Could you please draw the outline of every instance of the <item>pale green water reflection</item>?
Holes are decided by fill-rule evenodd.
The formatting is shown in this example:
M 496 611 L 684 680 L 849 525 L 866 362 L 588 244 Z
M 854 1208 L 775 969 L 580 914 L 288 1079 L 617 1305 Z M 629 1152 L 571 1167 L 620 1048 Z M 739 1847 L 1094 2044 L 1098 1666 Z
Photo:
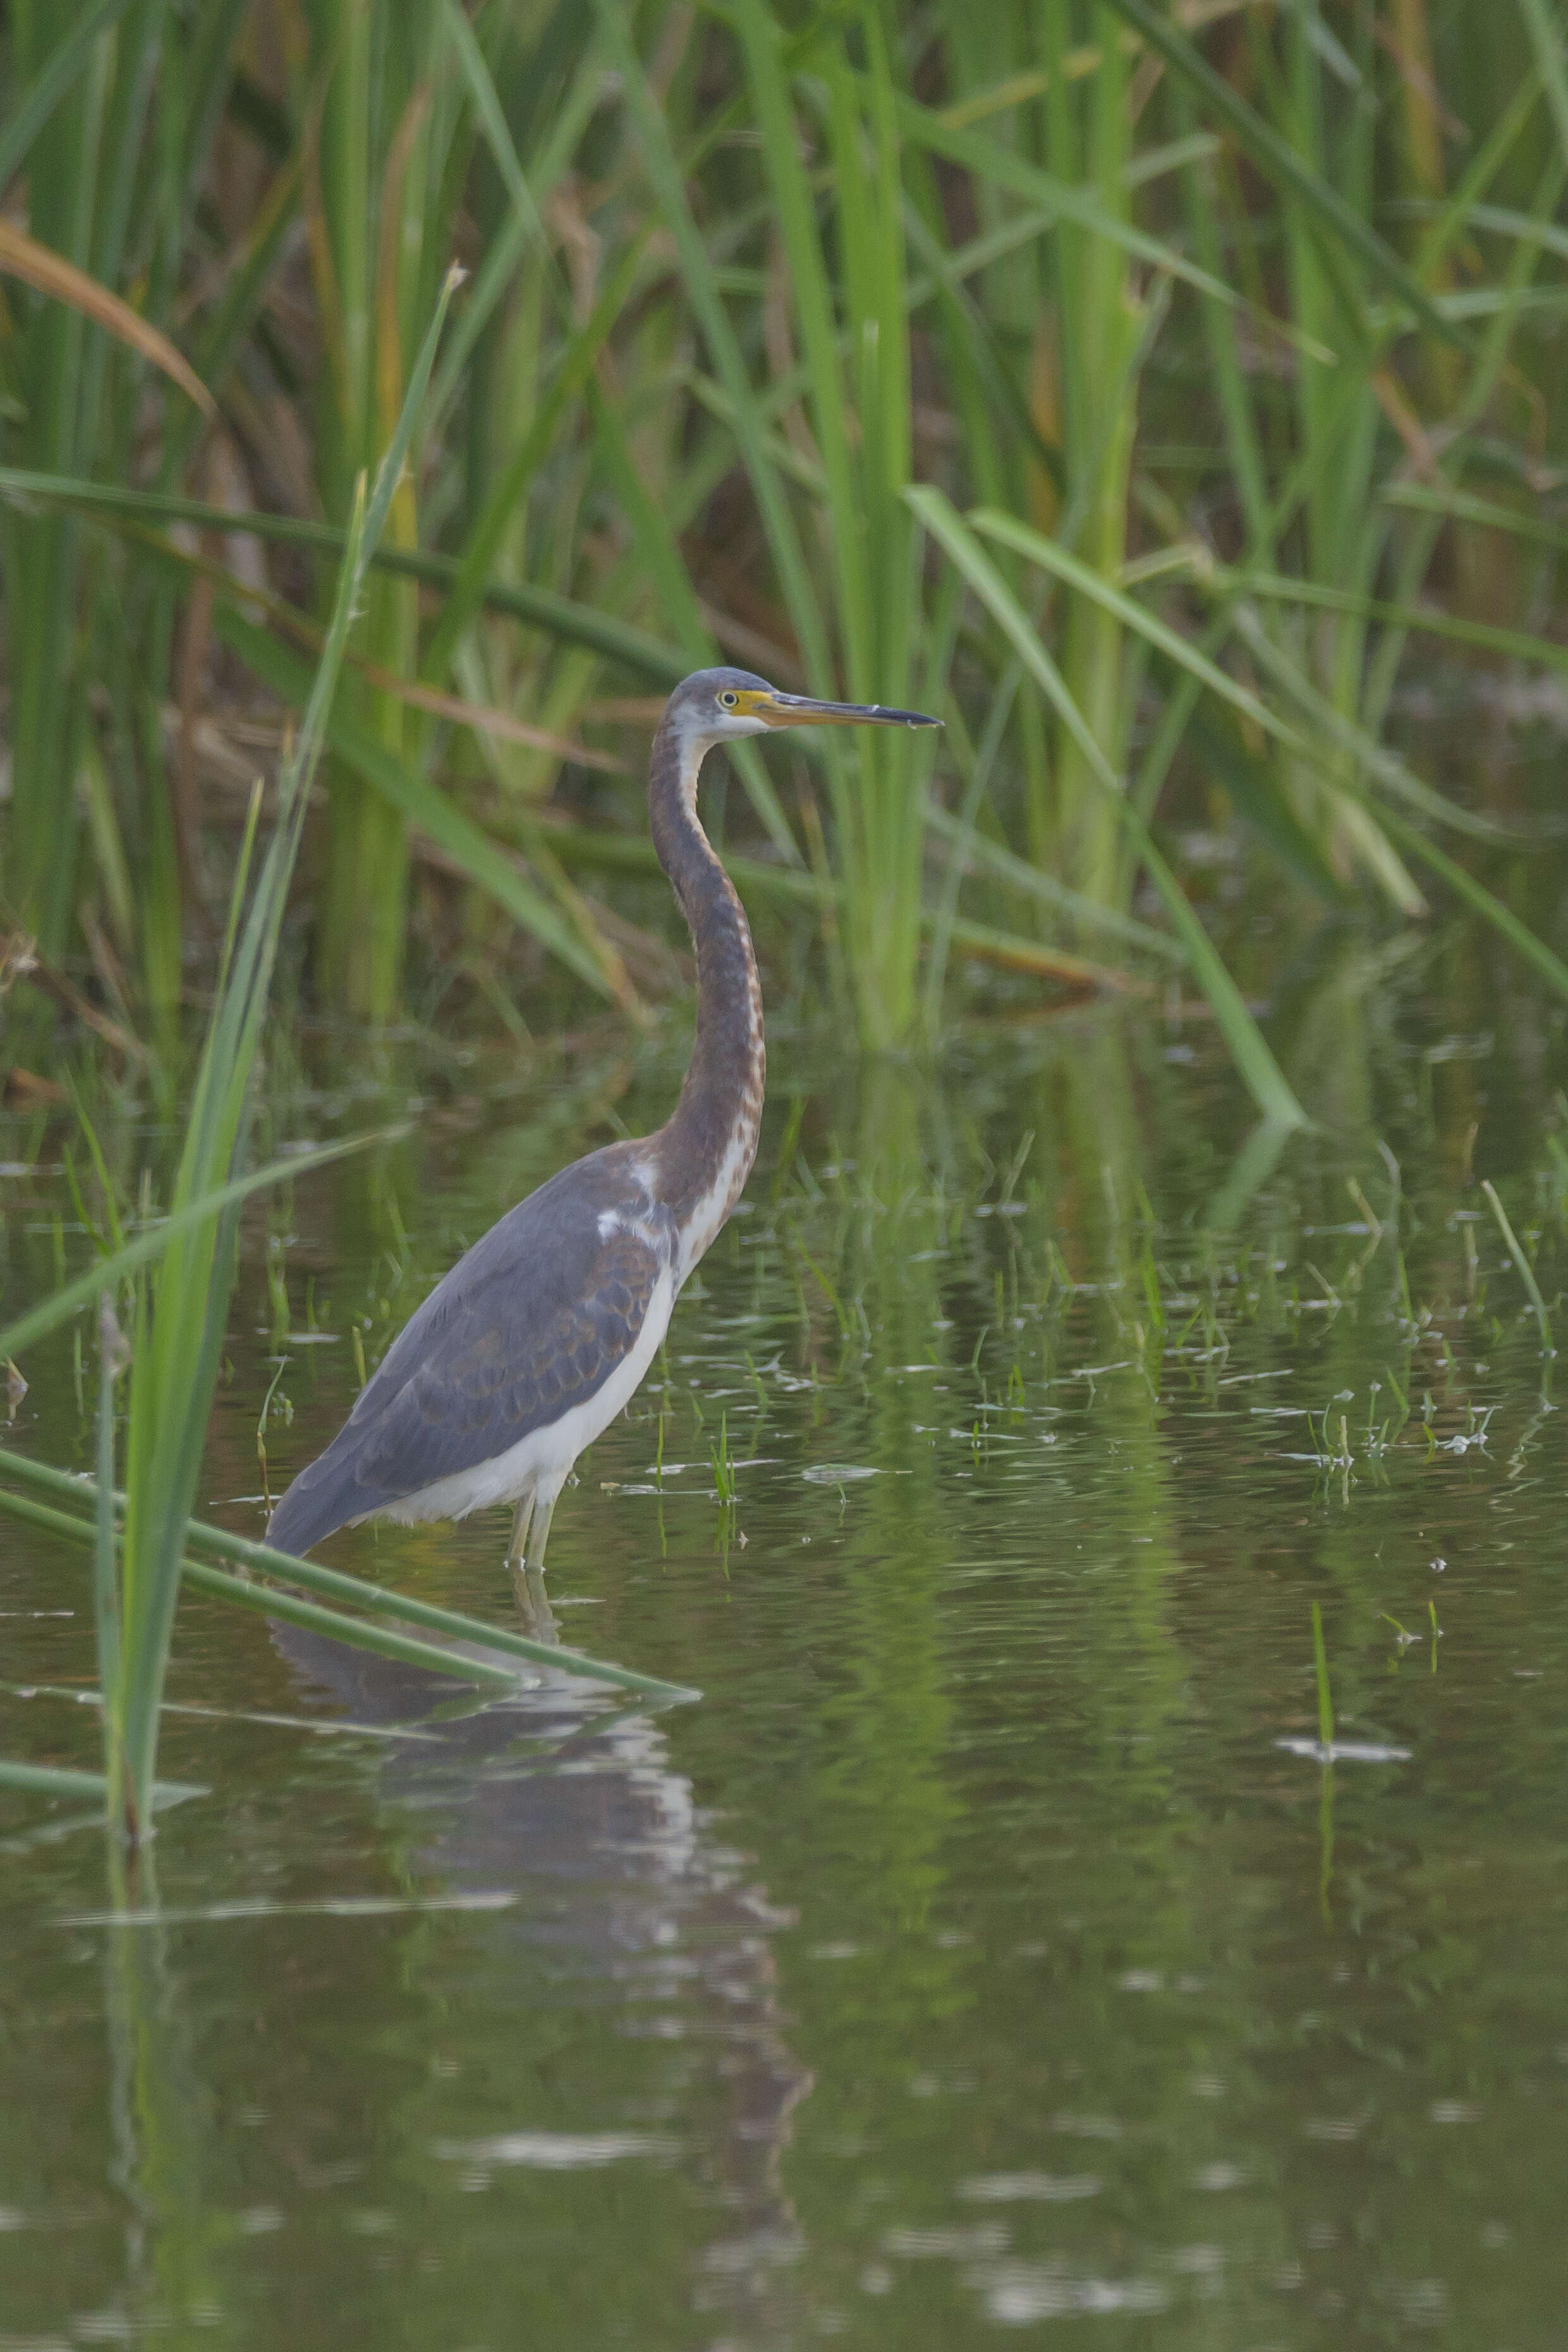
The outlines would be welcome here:
M 1568 1173 L 1562 1031 L 1532 1004 L 1347 952 L 1281 1019 L 1292 1078 L 1334 1130 L 1244 1158 L 1246 1111 L 1201 1037 L 1082 1017 L 971 1042 L 936 1080 L 896 1069 L 810 1083 L 808 1046 L 778 1048 L 766 1153 L 747 1205 L 677 1314 L 665 1372 L 589 1458 L 556 1518 L 550 1584 L 566 1639 L 703 1687 L 703 1704 L 651 1718 L 560 1685 L 486 1707 L 196 1602 L 185 1607 L 171 1695 L 164 1768 L 213 1791 L 166 1818 L 142 1924 L 107 1925 L 103 1843 L 37 1801 L 0 1799 L 0 2345 L 503 2346 L 969 2346 L 1030 2331 L 1106 2347 L 1556 2347 L 1568 2300 L 1568 1421 L 1544 1399 L 1538 1335 L 1475 1180 L 1493 1176 L 1555 1299 Z M 256 1527 L 256 1423 L 281 1332 L 290 1421 L 267 1427 L 275 1486 L 333 1430 L 355 1384 L 347 1320 L 368 1317 L 371 1353 L 461 1244 L 575 1146 L 660 1114 L 671 1072 L 603 1064 L 493 1100 L 460 1070 L 426 1071 L 422 1123 L 378 1161 L 308 1181 L 268 1236 L 256 1224 L 205 1489 L 213 1516 Z M 81 1560 L 8 1531 L 0 1562 L 3 1751 L 90 1763 L 96 1727 L 65 1693 L 91 1675 Z M 330 1556 L 480 1611 L 505 1612 L 501 1522 L 342 1538 Z M 88 1445 L 68 1339 L 31 1366 L 16 1441 L 71 1461 Z M 52 1278 L 57 1183 L 5 1178 L 10 1295 Z M 1340 1738 L 1405 1754 L 1321 1768 L 1277 1743 L 1316 1737 L 1311 1602 L 1322 1606 Z M 364 1122 L 349 1087 L 295 1106 L 286 1134 Z M 739 1500 L 719 1507 L 709 1455 L 722 1415 Z

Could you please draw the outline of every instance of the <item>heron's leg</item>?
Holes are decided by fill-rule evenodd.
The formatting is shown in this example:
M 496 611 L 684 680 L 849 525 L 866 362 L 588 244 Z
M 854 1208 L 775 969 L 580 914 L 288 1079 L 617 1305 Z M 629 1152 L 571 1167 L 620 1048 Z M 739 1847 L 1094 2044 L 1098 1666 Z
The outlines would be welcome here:
M 536 1495 L 530 1488 L 517 1502 L 507 1558 L 507 1564 L 525 1633 L 532 1634 L 534 1611 L 528 1587 L 527 1570 L 527 1549 L 529 1528 L 535 1507 Z
M 543 1578 L 545 1555 L 553 1512 L 559 1490 L 559 1486 L 538 1494 L 527 1553 L 528 1575 Z
M 514 1590 L 525 1633 L 531 1638 L 551 1643 L 559 1643 L 559 1632 L 544 1590 L 544 1556 L 554 1507 L 562 1481 L 552 1486 L 536 1486 L 524 1504 L 519 1504 L 509 1561 Z
M 536 1491 L 531 1489 L 517 1502 L 507 1559 L 507 1567 L 515 1573 L 524 1566 L 527 1558 L 529 1526 L 535 1509 Z

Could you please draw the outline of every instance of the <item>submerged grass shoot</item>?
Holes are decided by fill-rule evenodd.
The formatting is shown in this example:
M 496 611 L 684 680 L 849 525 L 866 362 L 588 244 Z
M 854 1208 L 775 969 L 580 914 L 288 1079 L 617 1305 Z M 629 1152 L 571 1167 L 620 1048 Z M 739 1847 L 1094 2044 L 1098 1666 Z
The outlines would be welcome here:
M 1324 1751 L 1332 1751 L 1334 1739 L 1334 1720 L 1320 1604 L 1315 1600 L 1312 1605 L 1314 1669 L 1320 1743 Z
M 1514 1265 L 1520 1276 L 1537 1321 L 1543 1353 L 1549 1357 L 1554 1354 L 1551 1321 L 1535 1273 L 1512 1228 L 1497 1191 L 1490 1180 L 1483 1180 L 1481 1188 Z

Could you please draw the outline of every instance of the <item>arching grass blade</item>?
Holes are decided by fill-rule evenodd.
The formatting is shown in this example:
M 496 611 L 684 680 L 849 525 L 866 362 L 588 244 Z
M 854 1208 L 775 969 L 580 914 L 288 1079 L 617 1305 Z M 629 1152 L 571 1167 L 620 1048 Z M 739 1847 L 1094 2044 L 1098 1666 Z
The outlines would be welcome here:
M 375 1143 L 392 1139 L 407 1130 L 400 1127 L 372 1131 L 290 1153 L 183 1203 L 0 1330 L 0 1358 L 19 1355 L 101 1295 L 163 1254 L 174 1240 L 256 1193 Z

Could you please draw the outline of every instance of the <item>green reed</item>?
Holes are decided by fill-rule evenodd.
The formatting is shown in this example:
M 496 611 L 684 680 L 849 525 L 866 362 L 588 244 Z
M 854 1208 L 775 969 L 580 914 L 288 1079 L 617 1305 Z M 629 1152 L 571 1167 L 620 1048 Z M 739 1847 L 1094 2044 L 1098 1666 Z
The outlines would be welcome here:
M 181 917 L 177 815 L 152 769 L 162 764 L 158 713 L 167 681 L 171 608 L 119 593 L 97 543 L 68 511 L 6 509 L 0 530 L 4 570 L 12 784 L 5 873 L 5 899 L 49 957 L 59 954 L 74 929 L 78 802 L 89 809 L 98 866 L 117 866 L 133 887 L 104 889 L 103 914 L 119 954 L 141 971 L 148 1004 L 167 1014 L 178 1001 Z M 156 328 L 171 325 L 189 215 L 206 168 L 240 11 L 232 0 L 211 10 L 179 76 L 158 72 L 168 26 L 162 0 L 108 5 L 18 9 L 10 30 L 11 111 L 1 137 L 6 179 L 25 170 L 26 232 L 39 246 L 111 290 L 136 285 L 138 316 Z M 7 404 L 5 453 L 26 466 L 72 478 L 123 478 L 133 467 L 140 403 L 147 401 L 164 432 L 185 429 L 179 402 L 101 321 L 70 300 L 11 290 L 0 374 Z M 91 711 L 95 690 L 109 706 L 102 741 Z
M 161 1706 L 181 1581 L 184 1538 L 203 1454 L 234 1276 L 239 1201 L 214 1209 L 212 1196 L 235 1181 L 248 1150 L 256 1065 L 278 940 L 308 799 L 371 550 L 381 536 L 402 472 L 434 358 L 440 319 L 453 289 L 449 282 L 413 373 L 391 442 L 368 503 L 362 478 L 350 523 L 334 611 L 298 740 L 279 775 L 277 815 L 253 892 L 246 891 L 260 803 L 254 794 L 222 954 L 218 992 L 194 1081 L 171 1202 L 172 1220 L 152 1280 L 138 1279 L 129 1349 L 124 1522 L 118 1545 L 110 1517 L 114 1392 L 122 1343 L 107 1311 L 102 1323 L 95 1589 L 110 1815 L 134 1842 L 151 1822 Z
M 303 199 L 323 357 L 314 441 L 317 482 L 324 512 L 336 522 L 347 518 L 359 478 L 380 464 L 397 427 L 408 352 L 424 339 L 450 258 L 472 131 L 451 72 L 442 72 L 442 9 L 431 0 L 387 10 L 322 0 L 305 13 L 312 38 L 290 93 L 306 162 Z M 407 814 L 336 751 L 329 761 L 326 870 L 316 941 L 322 993 L 346 1012 L 384 1022 L 399 1000 L 410 866 Z M 418 594 L 413 581 L 379 574 L 368 583 L 353 641 L 364 661 L 403 678 L 418 674 Z M 345 700 L 370 740 L 400 766 L 421 772 L 427 720 L 402 698 L 357 679 Z M 421 468 L 417 444 L 387 509 L 388 543 L 409 551 L 418 547 Z
M 810 114 L 800 108 L 781 53 L 780 32 L 758 0 L 744 0 L 737 18 L 779 232 L 769 260 L 773 299 L 789 311 L 800 348 L 805 399 L 791 420 L 802 452 L 813 454 L 822 478 L 815 511 L 802 519 L 821 561 L 810 562 L 775 469 L 765 497 L 788 611 L 813 691 L 831 695 L 840 680 L 852 699 L 907 705 L 915 697 L 921 654 L 941 645 L 941 625 L 927 629 L 904 490 L 913 465 L 910 372 L 903 290 L 908 278 L 894 66 L 878 12 L 867 6 L 820 38 L 803 63 L 821 94 Z M 917 738 L 894 732 L 863 739 L 850 751 L 831 737 L 824 751 L 833 817 L 846 961 L 863 1039 L 880 1047 L 906 1039 L 915 1021 L 923 843 L 923 772 L 930 755 Z M 831 192 L 831 207 L 819 208 L 801 149 L 802 131 Z
M 1568 174 L 1568 47 L 1542 0 L 1478 21 L 1458 0 L 1406 0 L 1386 42 L 1365 10 L 1194 12 L 1148 0 L 1038 0 L 800 15 L 768 0 L 666 6 L 310 1 L 273 87 L 259 87 L 263 0 L 210 8 L 177 74 L 162 0 L 80 0 L 19 16 L 0 118 L 0 170 L 25 174 L 29 231 L 180 343 L 221 410 L 214 429 L 87 308 L 28 292 L 8 297 L 0 509 L 15 788 L 4 822 L 4 902 L 53 961 L 87 956 L 114 1017 L 164 1036 L 204 911 L 208 844 L 235 830 L 203 800 L 196 748 L 223 651 L 296 710 L 308 698 L 355 477 L 380 460 L 454 244 L 472 265 L 350 641 L 329 731 L 314 910 L 316 989 L 330 1004 L 383 1020 L 415 941 L 497 1000 L 502 922 L 529 936 L 580 986 L 638 1013 L 620 929 L 573 877 L 626 846 L 613 828 L 564 835 L 545 820 L 567 740 L 635 769 L 643 746 L 602 708 L 721 654 L 816 689 L 941 709 L 953 751 L 890 734 L 813 748 L 786 793 L 755 755 L 737 761 L 760 846 L 747 891 L 815 916 L 861 1040 L 883 1047 L 936 1030 L 956 957 L 1093 986 L 1104 941 L 1135 974 L 1183 962 L 1272 1121 L 1301 1116 L 1245 1005 L 1261 975 L 1226 969 L 1167 864 L 1164 824 L 1193 814 L 1245 831 L 1292 927 L 1357 904 L 1396 922 L 1454 893 L 1560 990 L 1568 973 L 1510 902 L 1520 837 L 1485 802 L 1461 810 L 1400 751 L 1395 690 L 1432 658 L 1558 666 L 1562 519 L 1542 509 L 1563 425 L 1548 332 L 1563 302 L 1561 194 Z M 298 550 L 317 563 L 312 610 L 262 598 L 233 529 L 235 499 L 298 596 Z M 409 877 L 417 842 L 433 843 L 462 910 L 434 919 Z M 1124 928 L 1149 886 L 1164 911 L 1155 948 Z M 287 266 L 297 232 L 308 254 L 308 317 Z
M 162 1696 L 179 1588 L 183 1535 L 198 1475 L 233 1279 L 238 1209 L 232 1209 L 172 1241 L 152 1286 L 139 1285 L 132 1333 L 126 1435 L 127 1507 L 118 1588 L 119 1671 L 105 1682 L 105 1737 L 111 1818 L 122 1818 L 133 1839 L 149 1818 Z M 195 1080 L 172 1201 L 177 1211 L 197 1201 L 233 1173 L 248 1143 L 253 1076 L 288 886 L 302 832 L 304 811 L 364 569 L 363 544 L 367 532 L 379 535 L 388 500 L 380 495 L 366 516 L 363 488 L 352 520 L 336 608 L 298 744 L 280 778 L 277 821 L 248 910 L 240 920 L 255 821 L 240 862 L 218 996 Z M 100 1581 L 112 1544 L 99 1527 Z

